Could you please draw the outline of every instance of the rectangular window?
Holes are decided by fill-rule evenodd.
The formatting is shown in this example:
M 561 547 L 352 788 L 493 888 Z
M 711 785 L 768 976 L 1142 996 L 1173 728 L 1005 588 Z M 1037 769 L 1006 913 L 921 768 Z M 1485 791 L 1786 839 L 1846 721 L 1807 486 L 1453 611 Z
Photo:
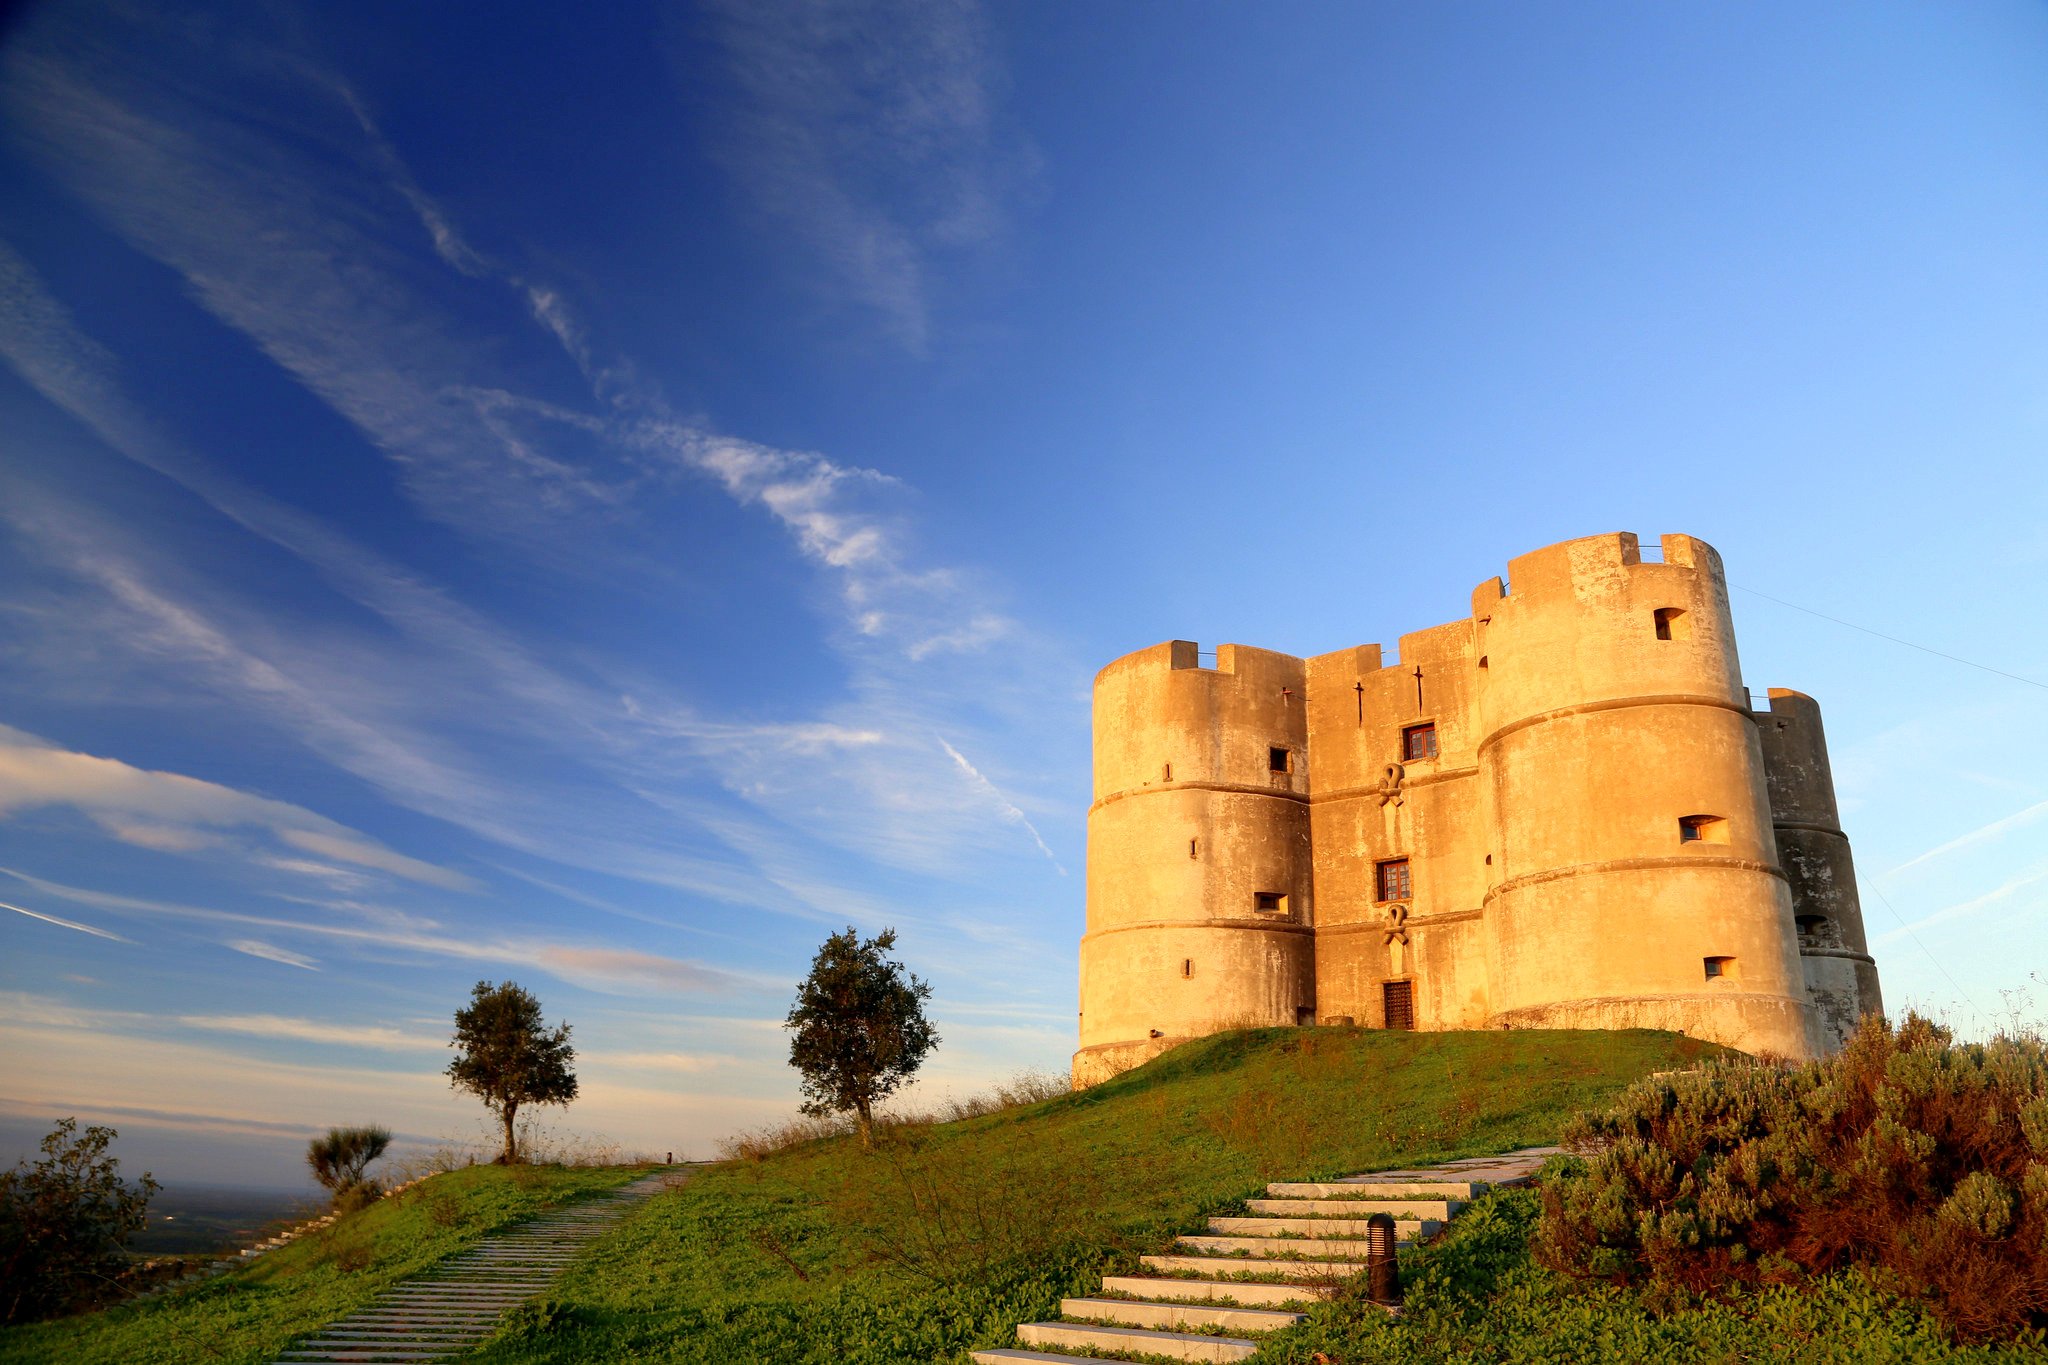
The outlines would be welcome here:
M 1704 974 L 1708 981 L 1733 977 L 1735 958 L 1728 956 L 1716 956 L 1704 958 Z
M 1383 982 L 1383 997 L 1384 1027 L 1388 1029 L 1410 1031 L 1414 1030 L 1414 1016 L 1412 992 L 1412 982 L 1403 980 Z
M 1432 722 L 1405 727 L 1402 732 L 1402 757 L 1404 761 L 1434 758 L 1437 754 L 1437 742 L 1435 726 Z
M 1660 640 L 1681 640 L 1690 636 L 1690 625 L 1684 610 L 1676 608 L 1661 608 L 1654 611 L 1655 636 Z
M 1289 748 L 1277 747 L 1269 747 L 1269 770 L 1275 773 L 1285 773 L 1291 770 L 1291 756 Z
M 1727 825 L 1724 818 L 1707 815 L 1691 815 L 1679 818 L 1679 835 L 1682 843 L 1701 842 L 1728 843 Z
M 1288 908 L 1288 899 L 1285 894 L 1274 892 L 1254 892 L 1254 910 L 1260 913 L 1285 914 Z
M 1409 860 L 1403 858 L 1381 862 L 1376 865 L 1376 888 L 1378 901 L 1405 901 L 1412 898 L 1412 891 Z

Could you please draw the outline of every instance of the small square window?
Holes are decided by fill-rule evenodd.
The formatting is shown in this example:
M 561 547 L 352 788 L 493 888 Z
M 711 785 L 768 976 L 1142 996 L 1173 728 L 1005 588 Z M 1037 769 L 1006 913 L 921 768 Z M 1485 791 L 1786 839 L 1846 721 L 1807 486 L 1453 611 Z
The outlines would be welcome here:
M 1728 843 L 1727 824 L 1724 818 L 1707 815 L 1691 815 L 1679 818 L 1679 834 L 1682 843 L 1701 842 Z
M 1704 959 L 1704 975 L 1707 980 L 1733 978 L 1735 959 L 1730 956 L 1711 956 Z
M 1677 608 L 1658 608 L 1653 615 L 1656 638 L 1660 640 L 1681 640 L 1690 637 L 1690 623 L 1684 610 Z
M 1261 913 L 1275 914 L 1286 913 L 1288 906 L 1288 899 L 1285 894 L 1274 892 L 1254 892 L 1254 910 Z
M 1438 752 L 1435 726 L 1432 722 L 1405 727 L 1402 732 L 1402 759 L 1406 761 L 1434 758 Z
M 1380 862 L 1376 866 L 1376 879 L 1377 899 L 1382 902 L 1408 900 L 1412 898 L 1412 889 L 1409 860 L 1402 858 Z
M 1269 770 L 1275 773 L 1285 773 L 1291 771 L 1291 753 L 1289 749 L 1275 746 L 1269 748 Z

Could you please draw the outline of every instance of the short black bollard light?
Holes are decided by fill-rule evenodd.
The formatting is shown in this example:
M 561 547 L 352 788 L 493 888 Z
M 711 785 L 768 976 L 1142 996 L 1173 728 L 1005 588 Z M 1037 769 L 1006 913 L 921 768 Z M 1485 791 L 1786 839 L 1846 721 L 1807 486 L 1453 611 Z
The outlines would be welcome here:
M 1387 1213 L 1374 1213 L 1367 1221 L 1367 1271 L 1369 1296 L 1373 1302 L 1390 1307 L 1399 1307 L 1402 1298 L 1398 1273 L 1395 1220 Z

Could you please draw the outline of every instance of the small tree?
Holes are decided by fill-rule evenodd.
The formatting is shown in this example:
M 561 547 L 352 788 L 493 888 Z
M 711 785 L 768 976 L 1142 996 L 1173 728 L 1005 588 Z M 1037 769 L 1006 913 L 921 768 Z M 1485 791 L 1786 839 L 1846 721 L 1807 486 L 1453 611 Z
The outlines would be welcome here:
M 453 1087 L 477 1094 L 502 1124 L 504 1144 L 499 1160 L 507 1165 L 518 1161 L 516 1116 L 521 1106 L 533 1104 L 566 1105 L 577 1097 L 578 1082 L 570 1067 L 576 1053 L 569 1042 L 571 1027 L 565 1023 L 551 1032 L 544 1027 L 540 1003 L 533 995 L 510 981 L 494 986 L 481 980 L 474 988 L 470 1004 L 455 1014 L 455 1035 L 450 1045 L 460 1051 L 447 1070 Z
M 118 1160 L 104 1155 L 117 1131 L 91 1125 L 80 1138 L 75 1119 L 65 1118 L 41 1141 L 42 1160 L 0 1174 L 0 1322 L 19 1322 L 87 1306 L 104 1294 L 126 1268 L 125 1242 L 145 1225 L 147 1202 L 161 1187 L 146 1172 L 137 1186 L 125 1184 L 118 1175 Z
M 391 1132 L 379 1126 L 344 1128 L 331 1128 L 325 1136 L 311 1139 L 306 1158 L 317 1181 L 331 1193 L 337 1208 L 350 1193 L 362 1190 L 372 1199 L 377 1193 L 373 1183 L 365 1181 L 366 1168 L 385 1153 L 391 1140 Z
M 941 1039 L 922 1011 L 932 989 L 885 955 L 896 943 L 892 928 L 863 944 L 852 927 L 830 937 L 819 950 L 784 1025 L 793 1031 L 790 1062 L 801 1074 L 805 1114 L 855 1113 L 863 1147 L 870 1147 L 873 1108 L 909 1078 Z

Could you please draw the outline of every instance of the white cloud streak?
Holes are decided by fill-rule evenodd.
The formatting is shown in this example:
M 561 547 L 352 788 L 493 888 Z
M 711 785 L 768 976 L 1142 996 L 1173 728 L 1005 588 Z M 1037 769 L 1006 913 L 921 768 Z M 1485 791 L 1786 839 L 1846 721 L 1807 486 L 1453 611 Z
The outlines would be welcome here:
M 944 739 L 939 737 L 938 742 L 973 787 L 996 805 L 1005 819 L 1022 827 L 1030 836 L 1037 848 L 1063 876 L 1068 874 L 1025 813 L 1012 802 L 958 750 Z
M 921 354 L 930 340 L 936 258 L 989 248 L 1007 230 L 1004 201 L 1025 157 L 999 151 L 993 109 L 998 76 L 984 16 L 973 0 L 810 0 L 767 6 L 736 0 L 714 0 L 707 9 L 738 98 L 717 125 L 712 146 L 765 218 L 805 245 L 820 266 L 826 291 L 872 311 L 900 344 Z
M 318 971 L 317 959 L 255 939 L 236 939 L 225 942 L 225 946 L 238 953 L 279 964 L 311 971 Z
M 444 889 L 473 890 L 476 882 L 460 873 L 397 853 L 360 834 L 301 807 L 183 775 L 137 768 L 119 760 L 72 752 L 8 726 L 0 725 L 0 818 L 39 807 L 66 806 L 85 813 L 123 841 L 163 851 L 193 851 L 211 845 L 208 829 L 261 828 L 292 847 Z
M 113 932 L 0 901 L 0 909 L 6 909 L 33 919 L 93 936 L 113 941 L 132 944 L 134 941 Z
M 270 1039 L 311 1042 L 341 1047 L 366 1048 L 388 1051 L 444 1051 L 448 1045 L 447 1039 L 408 1033 L 392 1027 L 355 1025 L 268 1014 L 178 1017 L 178 1023 L 187 1028 Z

